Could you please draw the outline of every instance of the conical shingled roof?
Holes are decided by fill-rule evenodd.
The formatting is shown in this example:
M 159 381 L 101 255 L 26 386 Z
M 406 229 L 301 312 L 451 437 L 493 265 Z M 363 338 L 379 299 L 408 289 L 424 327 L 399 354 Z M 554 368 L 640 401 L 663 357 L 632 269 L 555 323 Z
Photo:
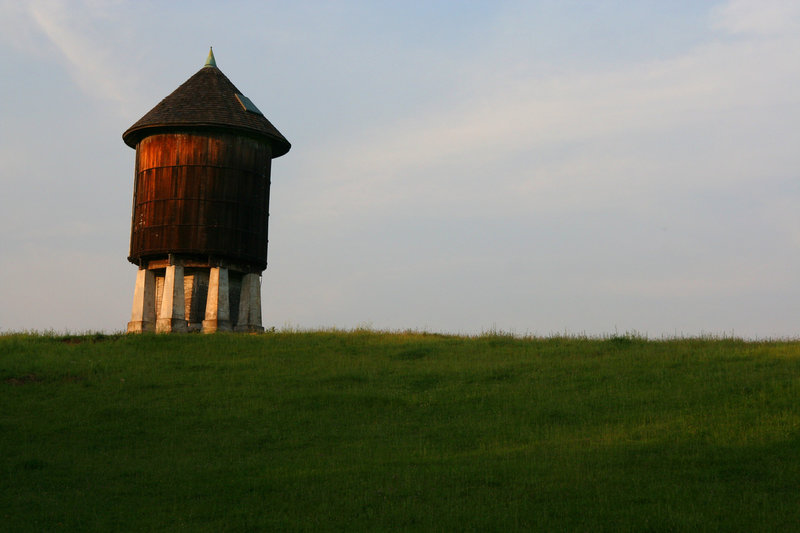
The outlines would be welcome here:
M 287 140 L 233 84 L 216 66 L 211 53 L 207 64 L 180 86 L 123 133 L 123 141 L 133 149 L 141 139 L 160 130 L 171 130 L 177 128 L 215 128 L 240 131 L 245 134 L 262 138 L 272 147 L 272 158 L 281 156 L 288 152 L 291 146 Z

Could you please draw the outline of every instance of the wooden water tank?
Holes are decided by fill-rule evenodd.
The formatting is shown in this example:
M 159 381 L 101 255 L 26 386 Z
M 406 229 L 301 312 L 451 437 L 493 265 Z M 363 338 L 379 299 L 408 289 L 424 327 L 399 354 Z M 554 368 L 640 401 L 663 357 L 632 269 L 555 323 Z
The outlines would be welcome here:
M 269 190 L 271 151 L 267 144 L 256 139 L 223 132 L 174 132 L 151 135 L 141 140 L 137 146 L 136 169 L 130 261 L 138 262 L 169 254 L 223 257 L 235 262 L 247 264 L 260 271 L 266 269 Z
M 127 130 L 123 135 L 124 142 L 137 150 L 129 261 L 142 267 L 162 262 L 172 255 L 179 255 L 199 266 L 224 261 L 243 271 L 260 272 L 266 268 L 270 174 L 271 159 L 289 152 L 290 144 L 251 101 L 240 92 L 217 67 L 212 52 L 205 66 Z

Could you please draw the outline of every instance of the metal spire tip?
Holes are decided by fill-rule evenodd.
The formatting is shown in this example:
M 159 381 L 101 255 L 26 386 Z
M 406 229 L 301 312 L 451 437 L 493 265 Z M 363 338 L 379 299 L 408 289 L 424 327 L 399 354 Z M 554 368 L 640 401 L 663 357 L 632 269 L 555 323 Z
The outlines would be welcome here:
M 213 52 L 213 47 L 210 47 L 210 49 L 206 62 L 204 66 L 207 67 L 215 67 L 217 66 Z

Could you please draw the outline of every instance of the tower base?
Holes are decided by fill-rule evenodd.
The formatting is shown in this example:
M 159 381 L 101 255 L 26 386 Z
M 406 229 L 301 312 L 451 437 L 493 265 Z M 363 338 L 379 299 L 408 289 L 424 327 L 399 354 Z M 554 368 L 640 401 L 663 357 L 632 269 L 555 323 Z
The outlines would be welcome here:
M 196 331 L 207 333 L 230 331 L 243 332 L 263 332 L 261 309 L 261 278 L 258 272 L 248 272 L 236 265 L 220 264 L 212 265 L 206 262 L 171 256 L 166 260 L 153 260 L 138 269 L 131 318 L 127 325 L 127 333 L 166 333 Z
M 127 325 L 126 333 L 136 333 L 155 332 L 155 325 L 153 322 L 135 321 L 130 321 Z

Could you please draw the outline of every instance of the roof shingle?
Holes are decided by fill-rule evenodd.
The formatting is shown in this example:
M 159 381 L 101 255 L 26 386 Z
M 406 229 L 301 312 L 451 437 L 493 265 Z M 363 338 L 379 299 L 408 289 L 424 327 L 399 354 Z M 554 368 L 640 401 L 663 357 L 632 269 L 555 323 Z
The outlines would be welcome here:
M 236 95 L 241 93 L 233 84 L 216 66 L 208 65 L 202 68 L 123 133 L 123 141 L 131 147 L 135 148 L 138 141 L 150 134 L 159 131 L 186 128 L 207 128 L 234 130 L 245 134 L 262 138 L 272 147 L 272 157 L 278 157 L 288 152 L 291 146 L 287 139 L 261 114 L 246 110 Z

